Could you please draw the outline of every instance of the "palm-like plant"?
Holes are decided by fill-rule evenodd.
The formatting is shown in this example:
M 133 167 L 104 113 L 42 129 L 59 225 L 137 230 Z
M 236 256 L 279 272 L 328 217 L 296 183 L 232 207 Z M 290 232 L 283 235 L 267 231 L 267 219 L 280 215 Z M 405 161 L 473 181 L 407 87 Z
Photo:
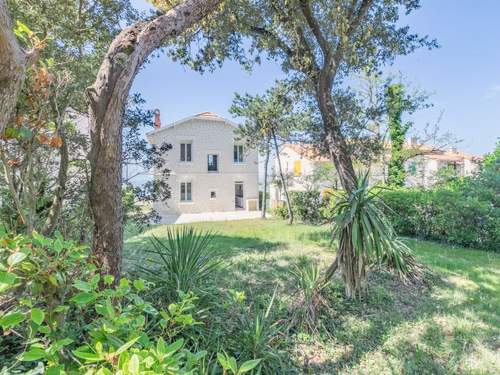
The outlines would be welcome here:
M 157 287 L 156 292 L 162 292 L 169 296 L 176 295 L 178 291 L 187 292 L 192 291 L 200 287 L 217 270 L 221 263 L 221 259 L 210 245 L 214 237 L 214 233 L 207 231 L 196 230 L 195 228 L 187 226 L 168 227 L 164 240 L 153 236 L 152 242 L 154 248 L 146 251 L 155 255 L 155 265 L 148 267 L 140 265 L 138 266 L 146 278 L 155 283 Z
M 398 239 L 390 222 L 379 207 L 383 204 L 377 194 L 382 189 L 368 186 L 368 173 L 358 177 L 358 186 L 349 194 L 338 194 L 333 211 L 333 237 L 339 240 L 339 248 L 337 258 L 327 270 L 323 278 L 322 284 L 329 282 L 337 268 L 341 269 L 346 289 L 346 293 L 349 298 L 359 297 L 365 289 L 366 273 L 366 267 L 375 263 L 384 264 L 395 271 L 398 275 L 404 278 L 411 278 L 417 275 L 420 270 L 408 247 L 402 241 Z

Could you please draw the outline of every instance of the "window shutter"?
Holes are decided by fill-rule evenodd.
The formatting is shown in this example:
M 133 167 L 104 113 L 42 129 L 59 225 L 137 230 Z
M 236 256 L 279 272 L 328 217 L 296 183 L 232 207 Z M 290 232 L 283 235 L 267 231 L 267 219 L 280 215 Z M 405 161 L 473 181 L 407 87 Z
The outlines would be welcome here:
M 294 163 L 294 175 L 296 176 L 300 176 L 302 172 L 301 171 L 301 160 L 295 160 Z

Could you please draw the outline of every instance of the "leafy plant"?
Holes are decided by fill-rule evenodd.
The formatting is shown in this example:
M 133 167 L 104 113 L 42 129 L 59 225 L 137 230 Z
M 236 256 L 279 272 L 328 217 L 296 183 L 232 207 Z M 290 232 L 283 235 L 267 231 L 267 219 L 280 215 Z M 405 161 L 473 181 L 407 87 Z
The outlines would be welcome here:
M 358 186 L 351 194 L 339 193 L 333 212 L 333 237 L 339 239 L 339 249 L 337 258 L 327 271 L 325 275 L 324 282 L 330 280 L 339 264 L 340 265 L 348 297 L 359 297 L 361 293 L 365 291 L 366 267 L 371 264 L 378 263 L 384 263 L 394 270 L 403 278 L 414 277 L 419 273 L 420 269 L 412 255 L 410 249 L 401 241 L 397 237 L 389 220 L 380 208 L 383 204 L 379 198 L 380 188 L 368 186 L 368 173 L 358 177 Z
M 250 371 L 256 367 L 260 363 L 261 359 L 256 359 L 250 360 L 243 362 L 239 367 L 235 358 L 230 356 L 226 352 L 220 353 L 220 351 L 217 355 L 218 362 L 219 362 L 223 369 L 223 375 L 228 374 L 239 375 Z
M 317 331 L 318 315 L 319 309 L 326 306 L 325 301 L 321 294 L 321 292 L 325 285 L 322 281 L 320 269 L 316 264 L 309 263 L 301 266 L 296 266 L 290 271 L 296 284 L 299 297 L 295 302 L 292 311 L 291 326 L 313 333 Z
M 170 296 L 176 295 L 178 291 L 187 292 L 196 290 L 206 282 L 221 265 L 221 261 L 219 257 L 216 253 L 210 246 L 214 236 L 213 232 L 204 232 L 188 226 L 177 226 L 175 227 L 168 227 L 164 241 L 154 236 L 152 241 L 153 249 L 147 251 L 156 256 L 157 264 L 147 267 L 139 265 L 139 268 L 146 277 L 157 285 L 155 292 L 160 292 Z

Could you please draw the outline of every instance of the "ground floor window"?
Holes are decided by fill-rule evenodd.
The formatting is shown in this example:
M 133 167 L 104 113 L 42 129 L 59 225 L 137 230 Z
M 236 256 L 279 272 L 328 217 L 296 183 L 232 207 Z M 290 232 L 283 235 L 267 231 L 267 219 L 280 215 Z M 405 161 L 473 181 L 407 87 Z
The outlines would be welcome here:
M 192 186 L 191 182 L 182 182 L 180 185 L 180 200 L 183 202 L 188 201 L 192 201 Z

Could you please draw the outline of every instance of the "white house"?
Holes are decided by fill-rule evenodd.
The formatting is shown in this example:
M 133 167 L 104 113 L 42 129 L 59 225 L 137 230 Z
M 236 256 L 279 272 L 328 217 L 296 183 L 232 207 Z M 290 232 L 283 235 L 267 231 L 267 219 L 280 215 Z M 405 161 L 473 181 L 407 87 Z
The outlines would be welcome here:
M 293 191 L 304 191 L 310 189 L 321 190 L 333 187 L 339 187 L 335 177 L 335 173 L 331 160 L 318 152 L 311 144 L 284 144 L 280 151 L 280 156 L 284 174 L 289 176 L 288 190 Z M 413 186 L 430 187 L 435 183 L 439 170 L 444 167 L 452 167 L 459 176 L 470 176 L 478 170 L 481 158 L 476 156 L 464 153 L 454 148 L 446 150 L 440 150 L 426 145 L 416 145 L 414 140 L 405 144 L 405 148 L 416 155 L 405 162 L 405 166 L 407 171 L 406 186 Z M 390 158 L 390 148 L 386 147 L 380 162 L 373 164 L 370 168 L 370 183 L 385 182 L 387 178 L 387 163 Z M 270 189 L 271 206 L 275 206 L 284 200 L 281 190 L 275 185 Z M 275 158 L 274 175 L 278 170 L 277 162 Z
M 155 130 L 146 134 L 148 142 L 158 145 L 164 142 L 172 144 L 172 149 L 166 153 L 165 158 L 171 172 L 168 182 L 171 188 L 171 198 L 164 202 L 154 202 L 154 209 L 163 216 L 178 216 L 185 213 L 225 212 L 242 210 L 251 211 L 258 210 L 258 154 L 256 150 L 246 148 L 244 140 L 238 140 L 235 131 L 238 125 L 211 112 L 205 112 L 162 126 L 160 121 L 159 112 L 156 112 L 155 123 Z

